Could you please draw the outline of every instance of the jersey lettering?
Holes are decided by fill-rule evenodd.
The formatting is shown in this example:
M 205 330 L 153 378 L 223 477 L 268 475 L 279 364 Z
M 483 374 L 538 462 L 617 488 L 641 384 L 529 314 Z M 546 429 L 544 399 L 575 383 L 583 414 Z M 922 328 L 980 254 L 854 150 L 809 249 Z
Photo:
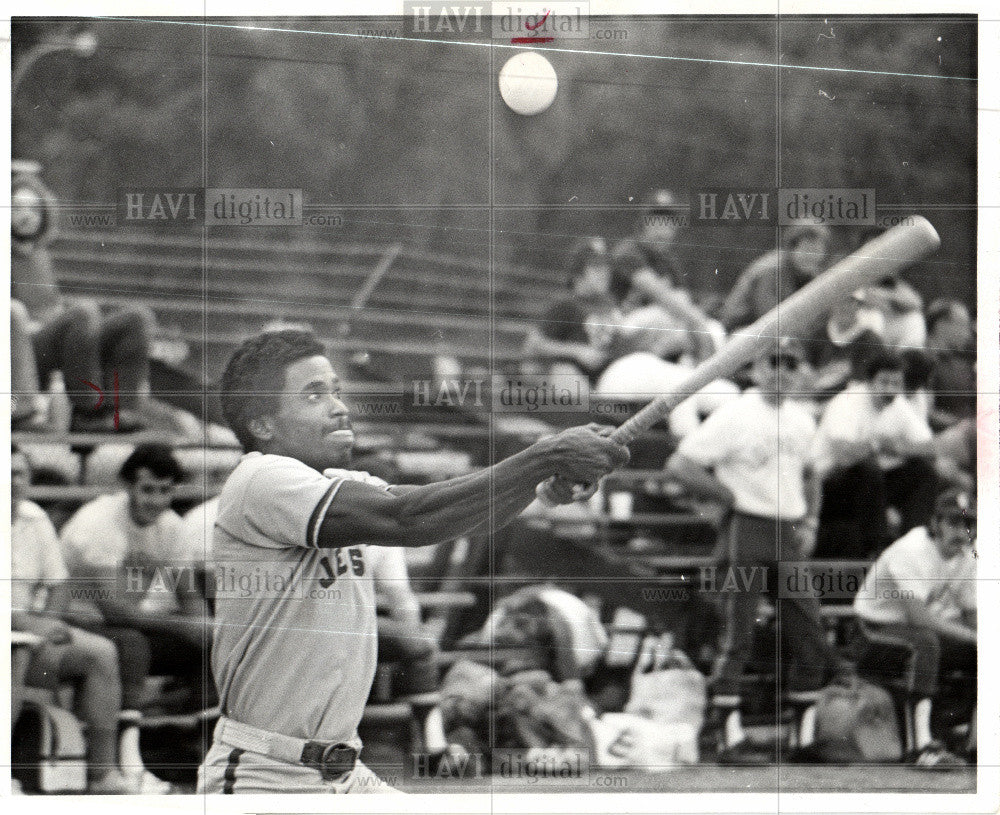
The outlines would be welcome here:
M 349 556 L 354 576 L 363 576 L 365 573 L 365 566 L 362 549 L 352 548 L 349 551 Z
M 363 576 L 365 572 L 365 564 L 362 549 L 352 547 L 346 551 L 349 562 L 345 561 L 343 550 L 339 548 L 334 550 L 334 559 L 337 565 L 333 564 L 328 556 L 321 557 L 319 562 L 327 576 L 319 579 L 319 583 L 322 588 L 326 589 L 333 585 L 338 577 L 346 573 L 350 569 L 355 576 Z
M 336 577 L 329 559 L 326 555 L 320 558 L 319 562 L 328 576 L 324 578 L 320 578 L 318 582 L 323 589 L 327 589 L 334 584 Z

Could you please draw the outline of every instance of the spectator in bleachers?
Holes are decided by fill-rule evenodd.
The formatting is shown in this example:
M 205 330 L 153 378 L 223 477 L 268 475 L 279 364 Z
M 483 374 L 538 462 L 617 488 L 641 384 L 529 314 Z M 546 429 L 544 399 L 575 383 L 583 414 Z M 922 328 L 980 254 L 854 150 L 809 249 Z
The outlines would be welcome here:
M 867 287 L 860 292 L 861 301 L 865 306 L 878 312 L 880 316 L 881 328 L 879 333 L 883 341 L 888 347 L 900 350 L 924 348 L 927 338 L 927 328 L 923 312 L 923 302 L 921 296 L 908 284 L 899 275 L 887 278 L 872 286 Z
M 607 363 L 612 353 L 612 346 L 622 317 L 620 308 L 610 294 L 611 266 L 605 242 L 600 238 L 588 238 L 578 243 L 573 250 L 570 271 L 571 294 L 558 300 L 545 313 L 538 328 L 533 328 L 526 338 L 522 354 L 527 362 L 547 373 L 581 373 L 594 378 Z
M 724 596 L 725 634 L 722 649 L 710 681 L 724 748 L 719 756 L 725 761 L 746 758 L 745 738 L 740 719 L 740 681 L 750 656 L 760 597 L 766 591 L 778 607 L 780 642 L 787 674 L 783 679 L 783 690 L 790 694 L 817 691 L 837 668 L 835 656 L 826 641 L 815 596 L 778 597 L 778 562 L 799 560 L 811 547 L 816 528 L 817 492 L 812 483 L 811 448 L 817 425 L 811 415 L 787 395 L 797 392 L 805 356 L 800 342 L 785 337 L 775 348 L 755 361 L 752 372 L 758 387 L 717 409 L 703 424 L 685 437 L 668 463 L 668 471 L 695 494 L 716 500 L 732 512 L 718 549 L 723 571 L 763 566 L 756 581 Z
M 901 356 L 885 348 L 870 352 L 863 381 L 853 381 L 826 405 L 815 442 L 816 469 L 824 479 L 816 555 L 821 558 L 867 558 L 876 555 L 888 541 L 887 508 L 894 508 L 901 533 L 928 522 L 936 489 L 932 433 L 925 417 L 905 398 L 904 366 Z
M 617 243 L 611 253 L 612 271 L 611 294 L 619 302 L 626 317 L 620 331 L 622 342 L 615 358 L 640 351 L 673 361 L 688 356 L 695 364 L 712 353 L 725 336 L 722 326 L 709 318 L 693 301 L 688 288 L 689 282 L 675 252 L 678 235 L 688 221 L 688 214 L 673 192 L 660 188 L 647 196 L 638 233 Z
M 97 794 L 115 794 L 162 791 L 146 781 L 149 774 L 135 756 L 121 756 L 125 771 L 119 768 L 118 741 L 122 709 L 122 689 L 118 651 L 112 640 L 65 623 L 60 617 L 68 601 L 68 571 L 61 554 L 56 531 L 43 509 L 22 496 L 31 479 L 30 462 L 21 451 L 14 447 L 11 456 L 11 499 L 12 503 L 11 552 L 11 624 L 13 630 L 29 632 L 41 637 L 43 641 L 32 657 L 25 679 L 27 684 L 55 690 L 61 682 L 71 682 L 76 686 L 75 707 L 86 728 L 88 775 L 88 791 Z
M 940 299 L 932 302 L 927 311 L 928 338 L 927 349 L 934 356 L 935 367 L 928 384 L 934 399 L 932 423 L 936 429 L 946 428 L 963 419 L 974 419 L 976 415 L 976 398 L 977 390 L 972 321 L 967 307 L 956 300 Z
M 72 576 L 101 589 L 91 611 L 91 624 L 99 633 L 106 626 L 139 630 L 149 645 L 152 674 L 187 677 L 201 688 L 203 667 L 210 638 L 206 600 L 195 576 L 199 553 L 186 551 L 181 534 L 181 519 L 170 506 L 176 487 L 184 473 L 169 446 L 157 443 L 139 444 L 118 472 L 126 489 L 88 502 L 71 517 L 62 530 L 62 545 Z
M 783 228 L 779 247 L 769 251 L 753 262 L 741 275 L 725 300 L 720 318 L 725 329 L 730 332 L 751 324 L 810 281 L 827 267 L 831 236 L 827 226 L 805 222 Z M 814 348 L 807 348 L 810 360 L 820 359 L 822 342 Z M 804 342 L 813 338 L 801 338 Z
M 619 333 L 621 338 L 619 356 L 629 353 L 648 353 L 661 358 L 680 361 L 693 365 L 710 356 L 725 340 L 725 332 L 721 325 L 710 318 L 695 305 L 686 289 L 676 287 L 646 267 L 623 275 L 622 269 L 615 267 L 612 278 L 612 296 L 619 292 L 624 316 Z
M 380 613 L 377 622 L 379 658 L 398 663 L 400 671 L 397 688 L 409 704 L 420 730 L 421 749 L 428 757 L 428 774 L 436 775 L 441 762 L 448 754 L 449 748 L 440 707 L 438 649 L 435 642 L 424 629 L 419 602 L 410 584 L 404 548 L 371 546 L 366 550 L 376 587 L 376 596 L 384 600 L 387 614 Z
M 625 278 L 631 278 L 635 273 L 645 270 L 654 274 L 657 278 L 674 287 L 685 287 L 684 273 L 674 248 L 681 229 L 687 222 L 687 213 L 674 193 L 665 189 L 657 189 L 647 195 L 638 230 L 634 236 L 619 241 L 612 250 L 611 260 L 616 270 Z
M 113 389 L 116 374 L 119 394 L 119 430 L 136 429 L 142 425 L 142 409 L 149 398 L 149 353 L 156 322 L 152 312 L 144 306 L 128 306 L 105 316 L 93 301 L 61 295 L 47 248 L 43 246 L 16 256 L 12 277 L 12 297 L 22 304 L 26 310 L 40 382 L 47 382 L 52 371 L 62 371 L 73 410 L 72 429 L 82 431 L 111 431 L 115 429 Z M 91 383 L 105 392 L 103 404 L 97 409 L 98 394 L 84 382 Z
M 973 493 L 951 489 L 937 498 L 929 525 L 912 529 L 885 550 L 870 569 L 854 602 L 873 663 L 882 679 L 893 675 L 901 651 L 905 658 L 909 715 L 914 725 L 912 761 L 925 766 L 945 766 L 963 762 L 947 752 L 931 733 L 931 706 L 938 689 L 938 678 L 944 670 L 962 670 L 974 683 L 977 663 L 976 600 L 976 567 L 974 549 L 976 537 L 976 505 Z
M 547 363 L 546 373 L 583 373 L 593 380 L 612 362 L 630 354 L 641 354 L 659 359 L 675 360 L 685 357 L 696 362 L 711 354 L 717 346 L 722 327 L 713 328 L 708 319 L 692 302 L 687 292 L 677 288 L 647 265 L 636 265 L 630 261 L 622 261 L 612 269 L 604 240 L 590 237 L 579 243 L 573 253 L 571 268 L 571 296 L 560 299 L 543 317 L 540 328 L 530 331 L 522 351 L 527 362 L 526 372 L 532 372 L 531 364 Z

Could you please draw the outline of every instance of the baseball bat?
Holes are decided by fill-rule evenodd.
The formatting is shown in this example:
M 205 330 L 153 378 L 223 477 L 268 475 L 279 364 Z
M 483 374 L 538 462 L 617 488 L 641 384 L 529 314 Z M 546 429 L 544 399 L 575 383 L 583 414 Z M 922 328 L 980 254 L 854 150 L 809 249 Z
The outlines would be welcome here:
M 933 253 L 941 243 L 935 228 L 923 217 L 917 215 L 914 222 L 893 227 L 842 259 L 749 326 L 735 333 L 720 350 L 697 366 L 674 391 L 656 398 L 614 431 L 610 438 L 622 444 L 629 444 L 640 434 L 665 417 L 684 400 L 718 378 L 729 376 L 767 350 L 782 336 L 800 336 L 835 304 L 856 290 L 900 271 Z M 560 476 L 554 476 L 536 487 L 537 497 L 547 505 L 554 505 L 553 482 Z

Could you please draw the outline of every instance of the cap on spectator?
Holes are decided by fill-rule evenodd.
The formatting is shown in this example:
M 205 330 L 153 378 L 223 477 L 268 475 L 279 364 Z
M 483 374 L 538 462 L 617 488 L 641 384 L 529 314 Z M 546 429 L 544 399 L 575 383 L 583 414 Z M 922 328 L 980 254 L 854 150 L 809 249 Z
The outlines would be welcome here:
M 658 189 L 649 193 L 644 200 L 645 208 L 648 213 L 665 212 L 672 212 L 682 208 L 682 204 L 677 197 L 672 191 L 665 189 Z
M 569 269 L 571 278 L 575 278 L 589 265 L 596 262 L 610 263 L 609 251 L 606 241 L 600 237 L 587 237 L 574 242 L 570 255 L 570 265 Z
M 935 516 L 959 517 L 975 519 L 977 515 L 976 497 L 968 491 L 960 489 L 950 489 L 940 494 L 935 503 Z

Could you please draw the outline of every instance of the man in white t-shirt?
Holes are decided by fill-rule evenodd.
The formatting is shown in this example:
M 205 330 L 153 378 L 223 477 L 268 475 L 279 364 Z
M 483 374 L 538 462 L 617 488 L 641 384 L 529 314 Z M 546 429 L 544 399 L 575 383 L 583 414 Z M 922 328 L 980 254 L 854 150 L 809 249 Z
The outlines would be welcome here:
M 931 702 L 937 691 L 938 678 L 942 670 L 963 670 L 975 681 L 977 664 L 976 599 L 976 564 L 973 552 L 976 534 L 976 507 L 974 495 L 960 490 L 948 490 L 937 499 L 929 526 L 914 528 L 886 549 L 873 564 L 853 603 L 870 646 L 869 661 L 873 661 L 880 676 L 892 675 L 901 649 L 906 657 L 912 737 L 913 758 L 920 764 L 937 765 L 955 763 L 939 743 L 933 741 L 930 728 Z
M 816 552 L 816 557 L 865 559 L 875 556 L 889 541 L 887 509 L 891 507 L 897 513 L 900 533 L 928 523 L 937 489 L 932 433 L 927 420 L 905 397 L 904 360 L 894 352 L 879 345 L 868 355 L 864 381 L 853 381 L 827 404 L 820 421 L 813 452 L 823 487 Z
M 156 443 L 139 444 L 123 464 L 118 475 L 126 487 L 123 491 L 99 497 L 81 507 L 67 522 L 61 532 L 62 548 L 73 579 L 80 584 L 90 583 L 95 599 L 89 608 L 78 603 L 70 609 L 92 630 L 103 633 L 105 628 L 131 628 L 143 633 L 151 650 L 151 671 L 155 674 L 190 676 L 200 684 L 210 629 L 203 590 L 194 576 L 198 553 L 185 552 L 181 532 L 182 521 L 170 505 L 183 471 L 168 445 Z
M 713 588 L 722 594 L 725 620 L 725 637 L 711 680 L 715 708 L 725 710 L 724 750 L 719 758 L 742 757 L 745 738 L 739 721 L 740 681 L 751 652 L 755 622 L 761 593 L 768 592 L 778 606 L 784 667 L 783 688 L 790 696 L 817 690 L 837 668 L 836 659 L 826 641 L 815 596 L 777 597 L 778 563 L 803 559 L 811 548 L 816 522 L 816 491 L 811 485 L 811 447 L 816 424 L 806 409 L 787 396 L 798 392 L 805 358 L 799 342 L 783 338 L 775 350 L 757 359 L 751 371 L 758 387 L 719 408 L 683 440 L 667 464 L 670 472 L 696 494 L 715 499 L 733 512 L 720 544 L 721 567 L 716 570 Z
M 111 639 L 65 623 L 62 617 L 70 597 L 69 574 L 60 549 L 57 532 L 43 509 L 22 496 L 30 481 L 30 463 L 24 453 L 14 447 L 11 456 L 12 525 L 11 530 L 11 630 L 31 632 L 44 640 L 34 651 L 25 678 L 27 684 L 55 690 L 61 682 L 73 682 L 76 687 L 76 708 L 87 730 L 89 792 L 104 794 L 168 792 L 169 786 L 145 770 L 138 749 L 127 749 L 130 744 L 138 745 L 137 711 L 123 712 L 123 705 L 131 704 L 136 685 L 141 685 L 148 660 L 140 635 L 130 631 L 115 630 Z M 121 659 L 133 658 L 138 664 L 122 666 Z

